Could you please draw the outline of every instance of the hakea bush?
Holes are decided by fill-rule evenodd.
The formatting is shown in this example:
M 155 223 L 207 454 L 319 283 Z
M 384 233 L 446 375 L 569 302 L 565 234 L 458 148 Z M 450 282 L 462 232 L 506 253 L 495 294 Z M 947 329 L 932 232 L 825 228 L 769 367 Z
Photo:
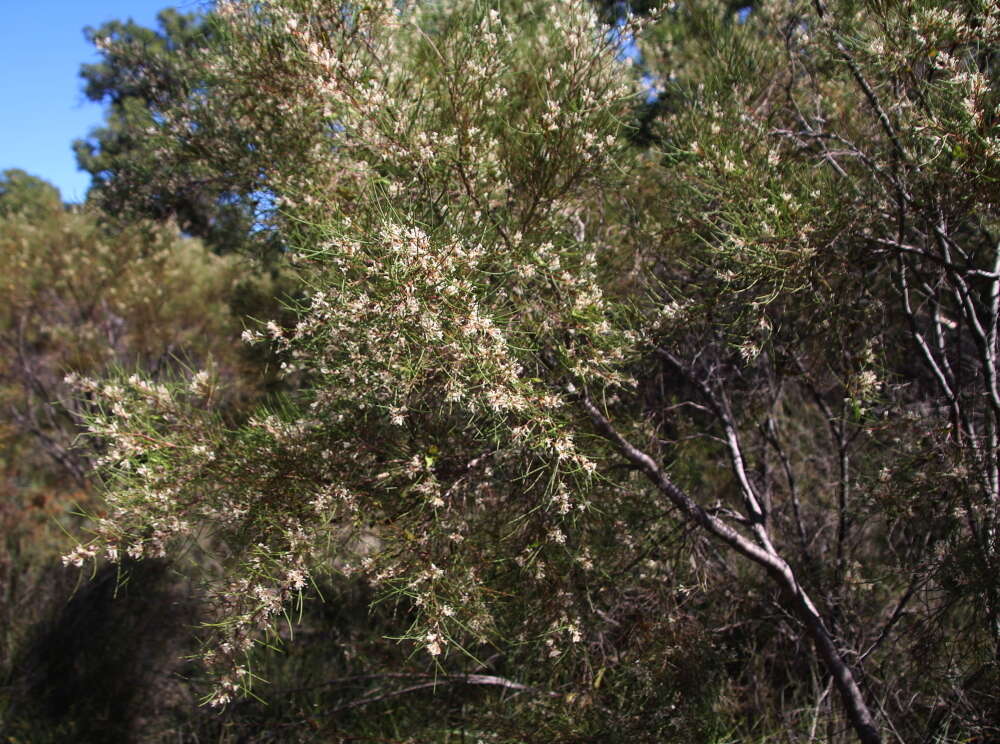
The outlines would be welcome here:
M 489 639 L 493 624 L 486 578 L 467 554 L 489 556 L 495 528 L 511 523 L 503 555 L 526 580 L 545 581 L 547 560 L 594 570 L 578 530 L 598 466 L 593 451 L 566 433 L 576 428 L 562 391 L 541 380 L 539 344 L 572 324 L 572 343 L 551 343 L 553 364 L 565 364 L 569 378 L 620 387 L 630 382 L 616 371 L 629 332 L 613 332 L 597 292 L 577 284 L 588 272 L 574 272 L 575 282 L 552 276 L 558 252 L 543 250 L 520 268 L 517 281 L 530 274 L 562 290 L 563 319 L 546 313 L 547 324 L 530 323 L 540 308 L 495 300 L 497 273 L 483 248 L 435 242 L 419 229 L 389 225 L 378 243 L 368 245 L 340 239 L 299 260 L 327 290 L 313 292 L 293 329 L 270 326 L 244 333 L 250 343 L 273 343 L 284 353 L 286 374 L 308 380 L 309 391 L 297 407 L 259 414 L 237 431 L 227 431 L 212 410 L 213 381 L 202 371 L 183 384 L 152 383 L 137 376 L 113 381 L 70 380 L 104 406 L 88 427 L 107 446 L 99 464 L 106 473 L 108 514 L 96 521 L 96 538 L 65 557 L 76 566 L 102 552 L 110 560 L 169 555 L 178 545 L 196 544 L 218 552 L 227 568 L 214 590 L 216 640 L 206 653 L 206 661 L 219 668 L 221 682 L 212 702 L 225 703 L 246 674 L 241 658 L 307 585 L 314 569 L 363 574 L 389 591 L 412 598 L 423 621 L 408 632 L 435 656 L 454 638 Z M 579 623 L 562 608 L 552 627 L 579 641 Z
M 276 130 L 261 149 L 295 244 L 292 260 L 308 290 L 292 327 L 271 324 L 246 330 L 244 340 L 278 350 L 284 374 L 301 392 L 232 430 L 213 411 L 214 382 L 206 372 L 172 384 L 131 377 L 111 381 L 73 380 L 103 407 L 88 423 L 101 447 L 108 513 L 95 521 L 95 538 L 65 557 L 75 566 L 91 559 L 173 555 L 183 544 L 209 551 L 223 568 L 212 582 L 206 661 L 219 681 L 209 701 L 221 705 L 252 680 L 244 656 L 270 633 L 317 571 L 360 573 L 385 592 L 410 602 L 416 622 L 402 634 L 436 656 L 496 637 L 497 584 L 549 592 L 550 572 L 595 571 L 586 542 L 589 494 L 610 487 L 597 476 L 604 450 L 572 435 L 581 412 L 566 402 L 573 384 L 625 390 L 634 383 L 623 370 L 635 346 L 631 309 L 613 296 L 615 256 L 603 248 L 592 197 L 619 173 L 617 136 L 637 90 L 594 12 L 573 2 L 494 10 L 462 3 L 401 11 L 395 2 L 351 11 L 312 1 L 285 3 L 222 3 L 216 14 L 232 45 L 207 64 L 238 116 L 269 117 Z M 538 640 L 546 657 L 583 638 L 572 593 L 558 589 L 524 641 Z M 163 130 L 188 127 L 193 107 L 220 105 L 195 99 L 163 119 Z M 254 97 L 238 94 L 252 84 Z
M 205 85 L 157 116 L 152 142 L 235 171 L 264 173 L 281 213 L 275 218 L 303 287 L 293 323 L 247 328 L 244 339 L 277 350 L 291 394 L 237 427 L 218 416 L 211 374 L 167 384 L 136 378 L 75 381 L 100 408 L 89 425 L 102 451 L 108 510 L 67 562 L 174 554 L 185 544 L 209 553 L 212 640 L 204 653 L 219 682 L 210 701 L 222 704 L 253 679 L 245 658 L 321 571 L 360 575 L 405 607 L 412 624 L 400 633 L 437 659 L 507 640 L 553 658 L 600 638 L 584 618 L 595 602 L 588 583 L 610 559 L 666 580 L 666 562 L 642 563 L 665 513 L 678 514 L 762 568 L 780 589 L 778 603 L 810 635 L 862 742 L 881 740 L 863 686 L 883 695 L 854 659 L 893 659 L 890 630 L 920 601 L 935 618 L 949 583 L 941 546 L 965 544 L 976 559 L 995 648 L 1000 648 L 1000 594 L 995 589 L 999 404 L 995 211 L 995 83 L 978 44 L 995 44 L 997 12 L 989 4 L 965 3 L 959 14 L 931 1 L 914 10 L 782 0 L 755 4 L 744 20 L 720 18 L 716 4 L 672 4 L 638 38 L 665 88 L 657 121 L 631 133 L 655 143 L 642 154 L 628 145 L 624 123 L 642 95 L 620 47 L 638 28 L 608 33 L 585 3 L 332 4 L 318 0 L 220 1 L 212 22 L 223 45 L 194 61 Z M 914 494 L 916 464 L 930 457 L 953 468 L 934 483 L 951 494 L 931 509 Z M 932 514 L 934 525 L 896 551 L 900 514 Z M 821 707 L 829 693 L 818 688 L 799 710 Z

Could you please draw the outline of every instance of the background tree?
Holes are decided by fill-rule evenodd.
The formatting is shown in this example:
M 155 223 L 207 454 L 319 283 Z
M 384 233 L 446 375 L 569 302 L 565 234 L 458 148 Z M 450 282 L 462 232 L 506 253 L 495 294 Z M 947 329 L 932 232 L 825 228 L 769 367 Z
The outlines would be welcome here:
M 187 234 L 200 237 L 215 250 L 222 252 L 246 249 L 251 243 L 266 254 L 276 249 L 263 223 L 273 200 L 264 175 L 248 160 L 254 146 L 253 134 L 232 119 L 190 120 L 185 138 L 166 145 L 160 132 L 164 110 L 196 106 L 197 99 L 213 96 L 212 72 L 199 65 L 199 52 L 212 42 L 214 30 L 201 14 L 164 10 L 157 17 L 158 29 L 149 29 L 130 21 L 113 21 L 85 31 L 103 59 L 81 67 L 85 96 L 106 106 L 106 122 L 74 145 L 79 166 L 93 176 L 88 198 L 119 218 L 172 219 Z M 220 152 L 209 152 L 207 142 L 227 140 L 225 161 Z M 220 137 L 218 127 L 228 131 Z
M 194 598 L 164 562 L 136 569 L 143 592 L 116 605 L 112 599 L 120 579 L 115 569 L 103 572 L 94 587 L 79 591 L 59 563 L 67 528 L 83 529 L 78 510 L 99 508 L 88 474 L 92 453 L 77 447 L 81 416 L 94 402 L 76 398 L 66 380 L 82 374 L 106 376 L 114 371 L 142 372 L 154 379 L 207 365 L 228 388 L 215 399 L 219 412 L 231 417 L 260 395 L 261 367 L 239 344 L 243 321 L 231 306 L 253 294 L 266 299 L 273 293 L 267 281 L 248 279 L 248 260 L 235 256 L 217 257 L 198 240 L 180 236 L 176 229 L 148 223 L 109 225 L 109 218 L 81 207 L 64 207 L 54 186 L 20 171 L 6 171 L 0 183 L 0 403 L 0 625 L 0 730 L 13 737 L 71 738 L 82 741 L 129 740 L 137 719 L 184 697 L 182 692 L 163 681 L 187 650 L 180 628 L 193 622 Z M 266 314 L 270 305 L 262 300 L 255 311 Z M 149 703 L 170 687 L 161 703 Z
M 40 220 L 63 209 L 60 192 L 50 184 L 19 169 L 9 169 L 0 174 L 0 216 L 5 217 L 20 215 Z

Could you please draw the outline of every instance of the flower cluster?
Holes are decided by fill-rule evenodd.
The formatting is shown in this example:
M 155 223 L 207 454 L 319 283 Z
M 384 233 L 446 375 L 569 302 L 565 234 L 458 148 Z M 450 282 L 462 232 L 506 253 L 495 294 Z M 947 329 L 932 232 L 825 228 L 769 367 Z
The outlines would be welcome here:
M 404 636 L 443 657 L 459 636 L 482 640 L 495 632 L 493 581 L 515 570 L 544 592 L 554 566 L 593 567 L 572 557 L 586 533 L 588 493 L 599 486 L 600 447 L 570 433 L 581 412 L 566 403 L 567 382 L 603 389 L 631 385 L 625 368 L 637 340 L 607 278 L 620 272 L 593 197 L 617 174 L 618 135 L 637 88 L 589 6 L 570 2 L 542 3 L 512 14 L 470 3 L 402 10 L 391 1 L 354 14 L 314 1 L 221 4 L 219 21 L 229 25 L 233 46 L 211 64 L 214 74 L 229 78 L 233 117 L 274 121 L 272 136 L 258 146 L 288 224 L 296 268 L 307 291 L 289 327 L 272 322 L 243 332 L 245 342 L 272 346 L 295 396 L 231 429 L 211 409 L 217 385 L 208 371 L 171 385 L 137 377 L 79 384 L 103 406 L 89 426 L 103 448 L 109 514 L 95 525 L 95 539 L 66 557 L 76 566 L 102 552 L 110 558 L 175 555 L 179 543 L 215 555 L 223 570 L 209 577 L 212 638 L 204 657 L 219 681 L 210 702 L 223 705 L 252 680 L 243 659 L 320 567 L 363 576 L 384 592 L 407 599 L 417 620 Z M 189 110 L 164 113 L 164 129 L 188 130 Z M 459 33 L 469 20 L 482 34 Z M 508 525 L 501 541 L 495 524 Z

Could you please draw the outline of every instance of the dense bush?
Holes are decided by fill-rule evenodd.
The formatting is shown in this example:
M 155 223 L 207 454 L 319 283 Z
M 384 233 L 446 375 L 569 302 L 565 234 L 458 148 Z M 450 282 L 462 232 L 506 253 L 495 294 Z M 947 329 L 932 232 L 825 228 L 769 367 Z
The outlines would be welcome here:
M 377 737 L 519 741 L 712 740 L 965 740 L 997 737 L 1000 624 L 998 321 L 1000 302 L 995 51 L 1000 37 L 1000 13 L 986 2 L 818 3 L 778 0 L 735 9 L 694 0 L 640 16 L 579 2 L 332 4 L 318 0 L 220 1 L 174 67 L 186 81 L 147 101 L 142 144 L 126 161 L 184 163 L 185 173 L 253 175 L 282 264 L 303 290 L 289 300 L 290 319 L 249 325 L 243 339 L 279 363 L 282 391 L 241 416 L 227 408 L 237 377 L 193 357 L 189 374 L 109 374 L 96 367 L 73 377 L 107 511 L 64 560 L 76 565 L 169 559 L 198 581 L 205 701 L 225 711 L 188 721 L 255 740 Z M 96 43 L 155 90 L 164 65 L 143 66 L 133 32 L 95 37 Z M 126 194 L 135 174 L 128 167 L 102 175 L 105 194 Z M 240 695 L 285 696 L 270 714 Z

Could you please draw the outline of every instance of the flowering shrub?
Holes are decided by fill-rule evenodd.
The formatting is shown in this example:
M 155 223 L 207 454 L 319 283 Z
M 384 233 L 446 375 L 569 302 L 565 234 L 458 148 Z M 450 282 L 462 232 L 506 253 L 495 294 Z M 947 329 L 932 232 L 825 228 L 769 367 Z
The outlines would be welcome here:
M 997 592 L 997 299 L 994 82 L 988 60 L 996 36 L 996 9 L 972 3 L 957 13 L 927 2 L 914 12 L 785 1 L 761 3 L 737 20 L 701 3 L 669 6 L 642 25 L 632 20 L 608 34 L 591 6 L 572 2 L 331 5 L 313 0 L 218 3 L 213 21 L 221 46 L 194 60 L 212 93 L 199 88 L 156 120 L 156 145 L 211 158 L 216 167 L 253 161 L 273 191 L 293 265 L 306 289 L 293 324 L 249 327 L 243 339 L 277 350 L 291 394 L 237 426 L 222 420 L 213 404 L 219 386 L 206 371 L 172 384 L 133 378 L 75 381 L 101 407 L 88 424 L 101 446 L 109 512 L 66 562 L 168 554 L 187 544 L 213 557 L 201 562 L 213 587 L 213 638 L 203 654 L 219 680 L 209 702 L 224 705 L 253 680 L 245 656 L 323 571 L 359 576 L 412 609 L 404 633 L 439 664 L 503 643 L 534 647 L 546 663 L 606 649 L 597 589 L 608 566 L 629 555 L 619 580 L 675 581 L 676 562 L 657 559 L 663 521 L 690 526 L 764 571 L 791 626 L 809 639 L 855 733 L 864 742 L 881 741 L 871 696 L 893 697 L 901 680 L 868 678 L 862 660 L 892 658 L 888 639 L 919 597 L 928 617 L 975 618 L 977 648 L 1000 648 L 1000 601 Z M 638 40 L 662 89 L 641 148 L 632 112 L 649 93 L 621 58 L 630 40 Z M 691 558 L 706 573 L 733 571 L 728 560 L 692 547 Z M 958 682 L 951 693 L 926 692 L 935 702 L 968 703 Z M 825 706 L 827 690 L 804 693 L 802 709 Z M 962 585 L 954 566 L 974 562 L 977 579 Z M 919 715 L 897 698 L 891 716 Z M 921 462 L 935 462 L 940 474 L 920 474 Z M 946 494 L 930 504 L 925 487 Z

